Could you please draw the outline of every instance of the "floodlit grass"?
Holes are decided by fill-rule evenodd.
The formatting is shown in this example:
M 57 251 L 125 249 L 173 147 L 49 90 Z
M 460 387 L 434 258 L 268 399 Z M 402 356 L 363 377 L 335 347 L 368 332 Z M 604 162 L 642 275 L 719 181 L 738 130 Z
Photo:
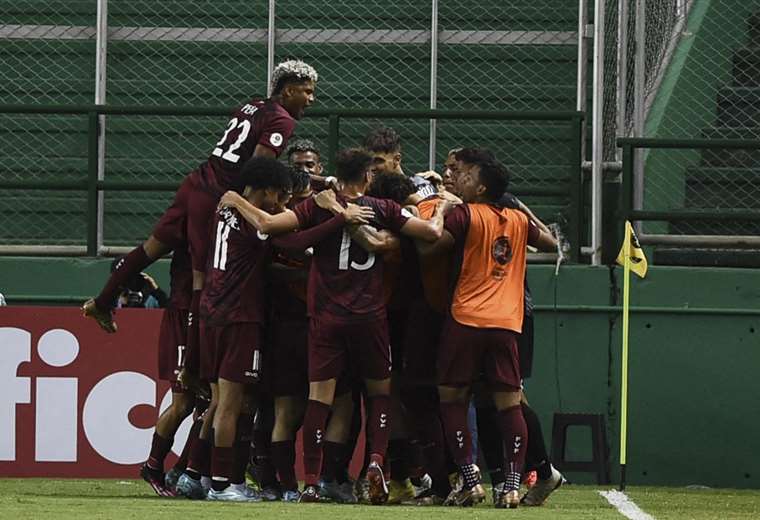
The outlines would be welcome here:
M 163 518 L 206 518 L 239 520 L 242 515 L 270 519 L 281 519 L 345 520 L 366 517 L 374 520 L 408 518 L 424 520 L 440 520 L 448 518 L 502 518 L 508 516 L 529 519 L 618 519 L 624 518 L 598 494 L 599 486 L 566 486 L 556 492 L 545 506 L 538 508 L 521 508 L 515 511 L 496 510 L 488 503 L 472 509 L 392 506 L 387 507 L 283 504 L 224 504 L 188 501 L 184 499 L 159 499 L 143 481 L 14 479 L 0 479 L 0 518 L 42 518 L 46 516 L 57 519 L 78 518 L 137 518 L 144 520 Z M 693 490 L 670 488 L 645 488 L 633 487 L 627 493 L 643 510 L 658 519 L 760 519 L 760 492 L 721 490 Z

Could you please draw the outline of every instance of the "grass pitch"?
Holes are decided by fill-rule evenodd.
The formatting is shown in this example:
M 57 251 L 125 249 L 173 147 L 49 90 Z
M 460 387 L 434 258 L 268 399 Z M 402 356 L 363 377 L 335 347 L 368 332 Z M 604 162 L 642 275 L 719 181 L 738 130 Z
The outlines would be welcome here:
M 488 503 L 469 509 L 434 507 L 402 507 L 341 506 L 326 504 L 286 504 L 280 503 L 224 504 L 188 501 L 184 499 L 159 499 L 143 481 L 91 480 L 0 479 L 0 518 L 46 518 L 65 519 L 101 518 L 154 520 L 159 518 L 208 519 L 239 519 L 246 516 L 273 519 L 347 520 L 365 517 L 374 520 L 407 518 L 425 520 L 438 520 L 460 518 L 484 519 L 508 516 L 529 519 L 585 520 L 590 519 L 625 519 L 598 492 L 602 487 L 569 485 L 558 490 L 543 507 L 512 510 L 496 510 Z M 709 520 L 760 519 L 760 491 L 631 487 L 626 493 L 645 512 L 660 520 L 682 519 Z

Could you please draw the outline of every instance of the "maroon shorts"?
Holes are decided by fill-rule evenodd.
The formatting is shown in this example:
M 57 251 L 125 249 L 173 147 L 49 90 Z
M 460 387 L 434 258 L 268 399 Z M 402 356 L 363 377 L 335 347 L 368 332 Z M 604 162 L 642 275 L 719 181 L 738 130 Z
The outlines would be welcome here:
M 433 386 L 437 385 L 436 368 L 441 332 L 444 321 L 444 315 L 432 309 L 425 299 L 419 299 L 410 305 L 406 333 L 404 338 L 405 342 L 403 364 L 403 378 L 405 386 Z
M 188 309 L 176 309 L 171 307 L 164 310 L 160 327 L 158 351 L 158 366 L 160 379 L 170 381 L 174 392 L 182 391 L 181 385 L 177 384 L 177 378 L 184 365 L 187 334 L 187 325 Z
M 238 383 L 250 384 L 259 382 L 262 374 L 261 327 L 259 323 L 233 323 L 223 326 L 204 326 L 202 330 L 201 377 L 211 382 L 216 382 L 219 378 Z
M 469 386 L 482 373 L 489 384 L 493 387 L 508 387 L 515 390 L 521 388 L 521 381 L 517 343 L 517 334 L 509 330 L 492 328 L 477 328 L 460 324 L 449 316 L 442 332 L 437 364 L 439 385 L 448 386 Z
M 200 187 L 199 182 L 200 172 L 196 170 L 187 175 L 178 189 L 173 202 L 160 218 L 152 233 L 159 241 L 173 248 L 179 247 L 186 242 L 190 253 L 193 270 L 205 272 L 207 255 L 210 247 L 210 229 L 218 201 L 218 197 Z
M 338 321 L 328 316 L 321 316 L 310 320 L 308 345 L 309 381 L 313 382 L 346 376 L 353 377 L 348 368 L 356 369 L 358 376 L 367 379 L 385 379 L 391 376 L 391 356 L 389 343 L 387 319 L 384 312 L 381 316 L 367 320 L 351 322 Z
M 270 354 L 267 359 L 272 361 L 268 368 L 268 378 L 270 391 L 274 397 L 289 396 L 307 396 L 309 387 L 308 372 L 308 339 L 309 321 L 307 317 L 300 318 L 283 316 L 275 318 L 270 326 L 271 340 L 267 348 Z

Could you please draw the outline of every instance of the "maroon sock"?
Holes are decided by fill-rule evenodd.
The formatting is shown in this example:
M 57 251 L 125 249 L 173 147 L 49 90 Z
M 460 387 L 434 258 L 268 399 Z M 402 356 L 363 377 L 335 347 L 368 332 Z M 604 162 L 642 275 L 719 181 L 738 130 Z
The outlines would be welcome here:
M 330 412 L 330 406 L 318 401 L 309 400 L 306 409 L 303 426 L 303 451 L 304 477 L 306 486 L 317 485 L 320 474 L 322 462 L 322 448 L 323 438 L 325 434 L 327 418 Z
M 382 466 L 384 463 L 389 440 L 390 428 L 389 410 L 390 404 L 390 397 L 387 395 L 367 396 L 367 425 L 368 451 L 370 454 L 370 460 L 374 460 Z
M 253 425 L 253 416 L 246 414 L 239 416 L 236 427 L 236 433 L 234 445 L 235 455 L 235 460 L 230 481 L 235 484 L 245 483 L 245 470 L 248 464 L 251 441 L 251 432 Z
M 208 476 L 210 473 L 212 444 L 209 440 L 198 438 L 193 444 L 190 451 L 187 468 L 195 473 Z M 194 475 L 189 475 L 194 478 Z
M 199 318 L 199 313 L 201 290 L 194 290 L 192 293 L 191 303 L 188 315 L 186 348 L 185 353 L 185 363 L 184 367 L 193 374 L 198 374 L 200 365 L 200 352 L 199 347 L 200 343 Z
M 498 412 L 500 428 L 504 442 L 504 464 L 507 489 L 519 489 L 522 473 L 525 463 L 525 458 L 527 447 L 527 427 L 523 416 L 521 407 L 517 405 Z
M 212 482 L 213 489 L 217 491 L 221 491 L 229 485 L 233 471 L 235 458 L 235 449 L 232 447 L 220 447 L 214 446 L 213 451 L 212 460 L 211 464 Z
M 166 439 L 160 436 L 156 433 L 153 433 L 152 444 L 150 454 L 147 463 L 149 468 L 163 472 L 164 460 L 171 448 L 173 444 L 174 439 Z
M 99 295 L 95 299 L 95 303 L 98 308 L 103 310 L 113 308 L 117 297 L 120 292 L 122 287 L 125 287 L 130 279 L 139 273 L 154 261 L 148 257 L 142 245 L 134 249 L 119 263 L 117 267 L 111 274 L 106 284 Z
M 197 439 L 203 424 L 203 420 L 195 420 L 190 430 L 182 452 L 174 467 L 175 469 L 183 470 L 187 467 L 191 446 Z
M 295 471 L 295 441 L 291 440 L 271 442 L 271 455 L 273 464 L 275 467 L 279 477 L 279 481 L 283 490 L 297 490 L 298 488 Z
M 406 439 L 393 439 L 388 442 L 387 456 L 388 454 L 388 463 L 392 480 L 399 482 L 403 481 L 409 477 L 409 467 L 407 463 L 406 453 L 407 445 L 408 444 Z
M 455 462 L 459 466 L 472 465 L 472 445 L 471 436 L 467 422 L 467 417 L 468 403 L 449 402 L 447 403 L 442 402 L 440 405 L 441 415 L 446 440 Z
M 348 446 L 344 443 L 339 443 L 328 441 L 323 441 L 323 461 L 322 476 L 325 481 L 331 482 L 341 480 L 343 469 L 343 462 L 345 459 L 345 452 Z

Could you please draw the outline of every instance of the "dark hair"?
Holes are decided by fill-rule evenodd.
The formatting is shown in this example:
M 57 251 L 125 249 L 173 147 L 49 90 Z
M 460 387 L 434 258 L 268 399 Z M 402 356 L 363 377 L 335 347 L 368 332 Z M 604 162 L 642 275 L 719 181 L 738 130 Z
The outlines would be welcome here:
M 311 180 L 309 172 L 305 170 L 292 168 L 291 167 L 290 171 L 292 182 L 292 190 L 294 194 L 301 193 L 308 189 L 310 185 Z
M 241 189 L 247 186 L 251 186 L 253 190 L 270 189 L 274 189 L 281 192 L 291 192 L 293 183 L 291 176 L 291 170 L 282 163 L 275 159 L 263 157 L 252 157 L 243 167 L 240 176 L 240 183 Z
M 499 201 L 509 186 L 510 174 L 504 165 L 497 161 L 493 153 L 487 149 L 479 148 L 463 148 L 454 154 L 455 159 L 470 165 L 476 165 L 480 167 L 479 178 L 481 183 L 486 189 L 486 198 L 490 201 L 495 202 Z
M 453 151 L 454 159 L 470 164 L 477 164 L 479 165 L 486 162 L 496 162 L 496 156 L 489 150 L 484 148 L 470 147 L 464 147 Z
M 349 183 L 360 181 L 362 177 L 368 170 L 372 162 L 372 156 L 364 150 L 357 148 L 352 148 L 339 151 L 336 158 L 335 165 L 335 175 L 339 180 Z
M 367 150 L 374 153 L 394 153 L 401 151 L 401 139 L 399 134 L 393 128 L 382 126 L 372 130 L 365 138 L 363 146 Z
M 416 192 L 416 188 L 413 181 L 408 176 L 389 173 L 375 173 L 372 181 L 367 191 L 367 195 L 379 198 L 389 199 L 403 205 L 409 196 Z
M 314 142 L 308 139 L 296 139 L 289 144 L 285 151 L 285 156 L 290 160 L 291 155 L 298 152 L 302 153 L 307 152 L 311 152 L 315 154 L 319 157 L 320 153 Z

